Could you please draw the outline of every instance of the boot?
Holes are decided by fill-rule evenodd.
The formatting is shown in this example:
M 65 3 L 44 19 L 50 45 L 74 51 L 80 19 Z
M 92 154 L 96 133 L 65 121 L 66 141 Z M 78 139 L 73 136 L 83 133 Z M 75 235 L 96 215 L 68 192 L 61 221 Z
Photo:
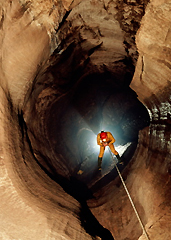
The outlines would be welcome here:
M 116 156 L 118 160 L 118 163 L 123 165 L 124 163 L 118 153 Z
M 98 157 L 98 169 L 101 170 L 102 158 L 100 157 Z

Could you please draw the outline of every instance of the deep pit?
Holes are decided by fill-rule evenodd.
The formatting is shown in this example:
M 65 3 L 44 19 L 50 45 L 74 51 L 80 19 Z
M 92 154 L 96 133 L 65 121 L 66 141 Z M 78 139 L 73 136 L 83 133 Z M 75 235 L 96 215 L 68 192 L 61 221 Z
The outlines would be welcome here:
M 170 5 L 165 1 L 138 1 L 79 1 L 61 1 L 29 2 L 15 0 L 1 3 L 1 79 L 0 83 L 1 135 L 1 235 L 2 239 L 79 239 L 117 239 L 144 240 L 144 235 L 114 167 L 113 161 L 108 151 L 105 152 L 101 174 L 97 169 L 98 146 L 96 144 L 96 136 L 102 130 L 111 131 L 116 139 L 115 146 L 124 159 L 125 165 L 119 167 L 143 223 L 151 239 L 160 240 L 170 240 L 170 144 L 170 40 Z M 78 174 L 81 169 L 83 174 Z

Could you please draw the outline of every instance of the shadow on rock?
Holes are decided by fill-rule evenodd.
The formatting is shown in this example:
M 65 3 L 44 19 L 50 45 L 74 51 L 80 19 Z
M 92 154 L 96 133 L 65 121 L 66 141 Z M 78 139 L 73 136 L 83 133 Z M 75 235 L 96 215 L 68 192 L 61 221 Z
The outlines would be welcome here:
M 82 227 L 86 230 L 86 232 L 90 234 L 93 237 L 99 236 L 102 240 L 114 240 L 113 236 L 112 235 L 109 230 L 103 227 L 98 221 L 92 213 L 87 205 L 86 200 L 92 198 L 93 198 L 93 196 L 91 192 L 83 182 L 77 180 L 76 178 L 72 177 L 71 178 L 71 183 L 70 181 L 72 188 L 72 192 L 69 193 L 80 202 L 81 206 L 80 218 Z

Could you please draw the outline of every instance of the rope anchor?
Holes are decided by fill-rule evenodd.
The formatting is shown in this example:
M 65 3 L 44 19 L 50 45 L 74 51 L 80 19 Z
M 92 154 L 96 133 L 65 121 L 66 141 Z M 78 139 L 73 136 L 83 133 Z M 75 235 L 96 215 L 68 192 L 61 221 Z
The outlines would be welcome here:
M 133 208 L 137 217 L 138 220 L 140 224 L 144 234 L 146 236 L 147 240 L 151 240 L 150 239 L 141 220 L 137 211 L 134 204 L 129 192 L 123 179 L 118 167 L 117 166 L 115 162 L 115 160 L 114 163 L 118 173 L 123 185 L 126 192 Z M 109 151 L 113 159 L 114 160 L 114 158 L 110 150 L 110 148 L 108 148 Z

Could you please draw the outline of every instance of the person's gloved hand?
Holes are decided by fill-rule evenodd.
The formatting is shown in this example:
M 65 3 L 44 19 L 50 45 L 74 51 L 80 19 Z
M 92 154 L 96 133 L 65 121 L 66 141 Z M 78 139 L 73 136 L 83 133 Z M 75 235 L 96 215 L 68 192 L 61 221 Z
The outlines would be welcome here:
M 108 144 L 109 143 L 105 142 L 103 144 L 104 147 L 108 146 Z

